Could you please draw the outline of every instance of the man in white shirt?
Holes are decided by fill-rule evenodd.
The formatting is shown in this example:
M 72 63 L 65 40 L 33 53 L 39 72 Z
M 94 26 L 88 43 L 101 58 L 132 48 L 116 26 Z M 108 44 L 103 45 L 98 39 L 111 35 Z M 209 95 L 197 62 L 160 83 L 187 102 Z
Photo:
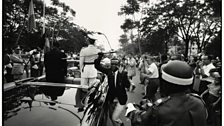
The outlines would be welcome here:
M 98 54 L 100 51 L 95 45 L 95 39 L 93 38 L 88 37 L 88 47 L 85 47 L 81 49 L 80 54 L 80 61 L 79 61 L 81 76 L 81 85 L 83 85 L 91 87 L 94 83 L 96 80 L 97 74 L 97 70 L 94 65 L 94 60 L 97 59 L 98 55 Z M 85 96 L 87 92 L 86 90 L 79 89 L 77 90 L 76 99 L 76 107 L 79 107 L 78 111 L 82 111 L 84 110 L 84 106 L 81 102 L 81 101 Z
M 200 94 L 206 90 L 207 90 L 207 85 L 211 83 L 212 82 L 210 82 L 207 80 L 209 76 L 210 78 L 210 70 L 215 68 L 215 67 L 212 63 L 212 61 L 211 63 L 212 57 L 209 55 L 204 55 L 201 57 L 202 63 L 199 64 L 200 68 L 200 73 L 202 77 L 199 88 L 199 94 Z
M 210 70 L 215 68 L 215 67 L 211 61 L 212 59 L 212 57 L 208 55 L 206 55 L 202 56 L 201 60 L 202 58 L 202 63 L 200 67 L 201 67 L 201 73 L 203 78 L 211 76 L 210 75 Z
M 157 65 L 154 63 L 152 58 L 150 57 L 148 57 L 145 63 L 146 66 L 148 64 L 149 66 L 145 68 L 146 74 L 142 73 L 143 76 L 146 77 L 147 81 L 148 79 L 148 84 L 146 86 L 146 95 L 142 98 L 146 98 L 150 100 L 155 101 L 156 99 L 155 100 L 155 95 L 157 92 L 157 90 L 159 86 L 159 73 Z

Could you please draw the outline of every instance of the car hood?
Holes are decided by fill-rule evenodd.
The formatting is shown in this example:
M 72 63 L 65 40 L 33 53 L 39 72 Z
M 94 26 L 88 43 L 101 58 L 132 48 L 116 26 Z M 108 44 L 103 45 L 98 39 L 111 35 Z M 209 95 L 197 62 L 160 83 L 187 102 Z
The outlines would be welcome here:
M 20 86 L 15 88 L 4 93 L 4 101 L 3 106 L 4 110 L 4 125 L 7 126 L 50 126 L 48 125 L 57 126 L 63 126 L 61 125 L 69 126 L 73 126 L 80 125 L 80 121 L 83 115 L 83 112 L 78 112 L 76 106 L 75 108 L 76 102 L 75 98 L 77 90 L 76 88 L 57 87 L 35 86 Z

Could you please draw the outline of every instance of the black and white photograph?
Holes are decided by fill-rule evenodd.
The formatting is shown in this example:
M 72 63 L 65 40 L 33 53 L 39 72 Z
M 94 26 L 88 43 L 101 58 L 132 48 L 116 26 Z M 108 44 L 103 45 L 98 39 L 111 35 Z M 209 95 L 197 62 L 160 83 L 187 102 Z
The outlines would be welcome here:
M 2 72 L 2 126 L 8 126 L 222 126 L 222 13 L 222 0 L 4 0 L 0 2 L 2 7 L 1 24 Z

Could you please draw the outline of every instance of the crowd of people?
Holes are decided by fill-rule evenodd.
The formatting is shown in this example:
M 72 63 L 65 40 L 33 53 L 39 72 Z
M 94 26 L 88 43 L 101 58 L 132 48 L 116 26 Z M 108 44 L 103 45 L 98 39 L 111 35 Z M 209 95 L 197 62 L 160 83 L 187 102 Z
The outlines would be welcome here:
M 121 119 L 119 117 L 127 106 L 126 116 L 131 119 L 132 126 L 144 125 L 163 126 L 163 125 L 174 126 L 184 125 L 188 126 L 211 125 L 216 126 L 220 125 L 217 116 L 220 112 L 221 108 L 221 61 L 218 57 L 214 58 L 213 56 L 207 54 L 203 54 L 196 56 L 189 56 L 187 61 L 182 55 L 168 55 L 152 56 L 148 54 L 144 54 L 140 56 L 131 54 L 125 55 L 116 55 L 102 53 L 101 51 L 94 46 L 95 40 L 90 38 L 88 47 L 81 49 L 79 59 L 79 65 L 81 76 L 81 85 L 92 86 L 96 80 L 98 72 L 100 72 L 106 75 L 109 87 L 106 101 L 112 104 L 117 103 L 111 113 L 111 119 L 114 126 L 123 124 Z M 19 45 L 12 50 L 9 49 L 4 51 L 4 80 L 6 83 L 21 79 L 24 75 L 24 71 L 28 77 L 37 77 L 43 75 L 45 70 L 46 76 L 46 81 L 60 83 L 65 82 L 65 78 L 67 75 L 67 64 L 66 59 L 73 57 L 73 54 L 66 56 L 66 54 L 59 49 L 59 43 L 54 43 L 53 49 L 45 54 L 38 48 L 25 53 L 21 53 L 21 49 Z M 142 101 L 140 105 L 128 103 L 127 102 L 128 97 L 127 92 L 135 92 L 137 84 L 133 80 L 139 70 L 140 75 L 140 81 L 139 85 L 143 85 L 144 91 L 142 94 Z M 78 89 L 76 97 L 76 107 L 78 107 L 80 111 L 84 111 L 86 105 L 81 103 L 83 97 L 87 94 L 88 90 Z
M 130 54 L 123 56 L 116 56 L 108 55 L 103 58 L 103 53 L 99 53 L 98 59 L 95 54 L 97 53 L 93 51 L 87 55 L 83 55 L 84 59 L 90 56 L 92 57 L 91 62 L 86 62 L 87 65 L 96 66 L 87 71 L 94 71 L 91 69 L 96 69 L 107 75 L 109 88 L 108 95 L 109 102 L 117 101 L 111 118 L 114 125 L 123 124 L 119 117 L 127 102 L 127 95 L 126 91 L 134 92 L 136 85 L 132 79 L 136 75 L 136 71 L 140 70 L 140 84 L 145 86 L 145 91 L 142 98 L 144 102 L 141 102 L 141 107 L 137 109 L 132 105 L 128 104 L 127 116 L 131 119 L 133 126 L 138 125 L 168 125 L 172 126 L 184 124 L 188 125 L 220 125 L 220 116 L 219 116 L 221 108 L 221 62 L 218 58 L 214 58 L 210 55 L 206 54 L 202 54 L 197 56 L 189 56 L 187 61 L 183 55 L 176 55 L 168 56 L 170 55 L 151 56 L 148 54 L 144 54 L 141 56 Z M 162 114 L 153 115 L 154 111 L 158 112 L 158 109 L 151 111 L 153 107 L 160 108 L 165 106 L 164 111 L 160 111 Z M 126 73 L 127 78 L 126 80 L 123 74 L 123 79 L 119 79 L 121 75 L 115 74 L 120 69 Z M 118 93 L 120 89 L 121 84 L 123 94 Z M 113 63 L 114 60 L 119 60 L 118 64 Z M 175 112 L 172 116 L 168 117 L 171 112 Z M 87 86 L 91 85 L 91 83 L 85 83 Z M 103 66 L 99 66 L 101 60 Z M 155 119 L 152 119 L 156 116 L 159 116 Z M 80 67 L 85 69 L 85 66 Z
M 28 51 L 24 51 L 20 46 L 16 46 L 15 48 L 11 49 L 5 49 L 4 52 L 4 61 L 3 59 L 4 65 L 4 83 L 7 83 L 15 81 L 30 77 L 38 77 L 44 74 L 43 72 L 44 66 L 43 62 L 44 60 L 43 56 L 44 56 L 43 52 L 40 48 L 36 48 L 32 50 Z

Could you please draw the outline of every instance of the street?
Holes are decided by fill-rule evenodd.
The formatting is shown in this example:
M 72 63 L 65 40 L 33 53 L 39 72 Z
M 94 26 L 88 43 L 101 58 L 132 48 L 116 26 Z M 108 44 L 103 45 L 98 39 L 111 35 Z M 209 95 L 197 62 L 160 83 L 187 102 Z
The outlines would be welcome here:
M 128 102 L 126 103 L 139 103 L 142 99 L 143 95 L 141 94 L 144 92 L 144 88 L 143 85 L 138 84 L 140 83 L 139 75 L 139 71 L 137 69 L 136 71 L 136 75 L 133 79 L 134 84 L 135 82 L 136 88 L 134 91 L 135 92 L 127 92 L 128 94 Z M 126 111 L 127 110 L 124 110 L 121 115 L 121 119 L 124 123 L 124 126 L 131 126 L 131 121 L 127 118 L 124 116 Z

